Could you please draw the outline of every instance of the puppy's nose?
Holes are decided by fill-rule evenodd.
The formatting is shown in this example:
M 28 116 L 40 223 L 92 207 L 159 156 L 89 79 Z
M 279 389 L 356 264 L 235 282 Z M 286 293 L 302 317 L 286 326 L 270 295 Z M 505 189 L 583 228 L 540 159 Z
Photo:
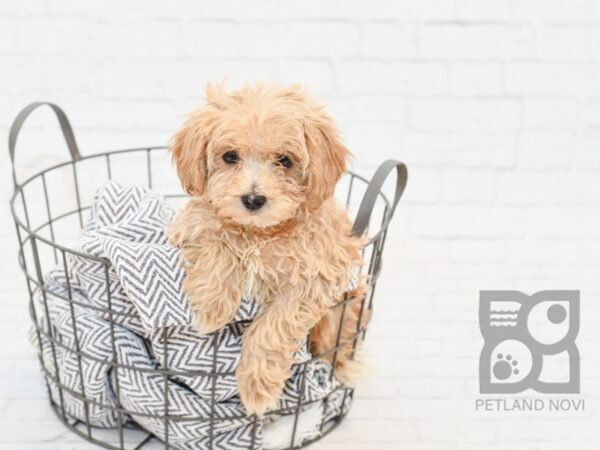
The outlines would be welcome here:
M 257 210 L 263 207 L 267 200 L 265 196 L 261 195 L 251 194 L 241 196 L 241 200 L 243 204 L 247 209 L 252 211 Z

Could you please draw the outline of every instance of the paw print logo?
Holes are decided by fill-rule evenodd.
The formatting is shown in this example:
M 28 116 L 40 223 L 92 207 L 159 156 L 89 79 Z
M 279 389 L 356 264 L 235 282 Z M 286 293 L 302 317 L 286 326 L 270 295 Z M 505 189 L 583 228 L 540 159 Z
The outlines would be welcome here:
M 496 378 L 500 380 L 504 380 L 508 379 L 513 375 L 519 375 L 518 361 L 512 358 L 512 355 L 508 355 L 504 356 L 501 352 L 497 356 L 497 360 L 493 367 L 493 373 Z
M 575 342 L 579 327 L 579 291 L 542 291 L 530 296 L 517 291 L 481 291 L 480 296 L 480 310 L 479 315 L 481 332 L 484 338 L 484 345 L 480 357 L 480 393 L 517 393 L 530 388 L 543 393 L 579 393 L 579 355 Z

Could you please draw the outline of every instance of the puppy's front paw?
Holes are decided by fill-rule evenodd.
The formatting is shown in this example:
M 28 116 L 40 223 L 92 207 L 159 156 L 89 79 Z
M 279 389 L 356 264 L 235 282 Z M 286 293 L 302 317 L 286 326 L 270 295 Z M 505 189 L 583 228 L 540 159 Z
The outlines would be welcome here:
M 236 311 L 224 313 L 222 310 L 212 309 L 206 309 L 199 311 L 195 311 L 194 316 L 194 324 L 200 334 L 208 334 L 222 328 L 231 322 L 235 315 Z
M 261 361 L 258 357 L 252 355 L 250 356 L 242 357 L 236 373 L 241 399 L 248 413 L 260 416 L 272 409 L 275 408 L 281 395 L 285 381 L 287 378 L 287 373 L 277 369 L 274 365 L 265 360 Z
M 262 417 L 266 412 L 275 408 L 279 398 L 279 393 L 272 390 L 267 389 L 263 386 L 256 384 L 253 386 L 247 386 L 244 388 L 240 387 L 240 396 L 243 404 L 249 415 L 255 414 Z
M 193 323 L 200 333 L 204 334 L 213 332 L 229 324 L 233 319 L 239 308 L 241 298 L 241 294 L 234 283 L 227 284 L 223 284 L 207 274 L 202 274 L 196 277 L 192 277 L 188 272 L 188 277 L 184 282 L 184 289 L 187 295 L 189 304 L 193 314 Z

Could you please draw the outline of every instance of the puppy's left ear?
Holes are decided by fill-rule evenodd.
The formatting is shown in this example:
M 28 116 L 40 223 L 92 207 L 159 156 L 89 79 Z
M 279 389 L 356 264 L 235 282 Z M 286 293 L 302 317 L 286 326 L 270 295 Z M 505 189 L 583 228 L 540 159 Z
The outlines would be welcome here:
M 312 105 L 308 110 L 304 123 L 304 135 L 309 154 L 307 203 L 312 210 L 319 208 L 324 201 L 333 196 L 336 185 L 344 173 L 350 153 L 348 149 L 343 145 L 334 121 L 319 105 Z

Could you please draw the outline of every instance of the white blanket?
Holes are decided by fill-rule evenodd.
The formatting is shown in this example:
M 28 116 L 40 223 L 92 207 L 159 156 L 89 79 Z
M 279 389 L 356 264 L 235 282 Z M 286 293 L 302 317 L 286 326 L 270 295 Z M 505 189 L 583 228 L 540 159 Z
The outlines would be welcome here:
M 124 187 L 115 182 L 110 182 L 98 192 L 81 240 L 81 250 L 91 255 L 108 259 L 110 265 L 71 254 L 67 258 L 69 273 L 67 278 L 62 266 L 47 273 L 45 279 L 45 293 L 37 292 L 34 306 L 41 331 L 42 356 L 53 400 L 69 415 L 96 426 L 113 427 L 118 424 L 118 414 L 112 408 L 119 406 L 128 412 L 125 419 L 134 421 L 160 438 L 165 439 L 165 421 L 159 417 L 167 413 L 178 418 L 168 421 L 168 437 L 170 444 L 182 449 L 208 449 L 211 434 L 216 449 L 248 449 L 256 430 L 255 448 L 262 448 L 263 434 L 278 428 L 276 422 L 289 422 L 284 413 L 268 420 L 268 428 L 260 419 L 257 424 L 247 416 L 239 399 L 234 373 L 240 357 L 242 335 L 248 324 L 259 312 L 259 306 L 251 299 L 244 299 L 233 322 L 214 334 L 201 335 L 191 325 L 191 312 L 181 287 L 184 273 L 180 266 L 180 251 L 168 243 L 164 228 L 175 212 L 159 197 L 135 186 Z M 300 394 L 314 425 L 298 427 L 305 434 L 296 439 L 296 444 L 317 434 L 321 421 L 328 421 L 347 411 L 351 398 L 331 375 L 331 365 L 321 360 L 310 361 L 311 355 L 305 349 L 296 355 L 296 362 L 307 364 L 306 375 L 302 381 L 302 365 L 297 367 L 285 387 L 278 409 L 296 407 Z M 166 381 L 163 374 L 149 369 L 163 368 L 165 363 L 172 372 Z M 138 370 L 110 366 L 112 361 L 134 367 Z M 164 403 L 165 381 L 168 393 L 168 412 Z M 51 332 L 58 343 L 53 345 L 47 337 Z M 214 378 L 209 374 L 215 371 L 227 373 Z M 57 379 L 65 387 L 60 394 L 56 383 Z M 109 314 L 97 308 L 106 309 L 110 304 L 113 313 Z M 210 420 L 214 395 L 214 419 Z M 86 355 L 79 360 L 77 349 Z M 215 369 L 213 359 L 215 348 L 217 352 Z M 69 297 L 76 302 L 70 308 Z M 265 437 L 265 443 L 276 440 Z M 115 396 L 118 389 L 120 406 Z

